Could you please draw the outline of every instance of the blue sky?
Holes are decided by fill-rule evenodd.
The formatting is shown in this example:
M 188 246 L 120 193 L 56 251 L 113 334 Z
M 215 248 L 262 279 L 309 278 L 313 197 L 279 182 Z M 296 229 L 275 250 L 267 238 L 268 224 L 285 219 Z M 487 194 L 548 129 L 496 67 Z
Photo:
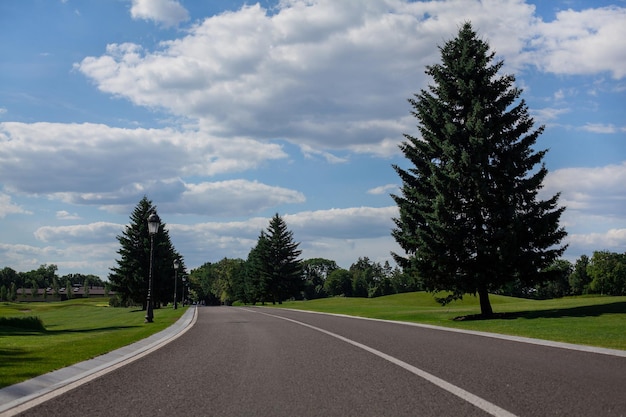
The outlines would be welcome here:
M 561 204 L 567 207 L 561 223 L 568 230 L 566 258 L 571 261 L 597 250 L 626 252 L 626 1 L 547 1 L 495 0 L 476 1 L 334 0 L 231 1 L 149 0 L 80 1 L 76 0 L 7 0 L 0 2 L 0 202 L 0 266 L 26 272 L 43 264 L 57 264 L 60 273 L 93 273 L 105 279 L 115 262 L 119 236 L 136 204 L 145 194 L 154 202 L 175 246 L 190 269 L 226 257 L 245 257 L 275 212 L 283 216 L 306 258 L 325 257 L 346 268 L 362 256 L 378 262 L 391 261 L 390 252 L 400 250 L 390 235 L 397 209 L 389 195 L 401 184 L 391 164 L 407 165 L 397 146 L 405 134 L 418 134 L 407 99 L 429 84 L 424 67 L 439 61 L 438 45 L 455 36 L 461 23 L 469 20 L 505 63 L 504 72 L 514 74 L 537 125 L 547 126 L 536 147 L 549 148 L 544 197 L 561 191 Z

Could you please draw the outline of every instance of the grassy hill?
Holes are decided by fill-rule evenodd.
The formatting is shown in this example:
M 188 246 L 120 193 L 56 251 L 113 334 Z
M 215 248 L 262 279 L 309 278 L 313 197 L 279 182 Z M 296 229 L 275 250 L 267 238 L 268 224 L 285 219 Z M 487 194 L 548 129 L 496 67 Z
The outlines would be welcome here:
M 441 326 L 506 334 L 594 346 L 626 350 L 626 297 L 583 296 L 549 300 L 534 300 L 492 295 L 490 297 L 494 311 L 499 316 L 488 320 L 459 319 L 480 313 L 478 298 L 468 295 L 461 301 L 457 301 L 445 306 L 439 305 L 430 293 L 416 292 L 369 299 L 365 298 L 349 298 L 337 297 L 317 300 L 286 302 L 280 307 L 382 319 L 424 323 Z

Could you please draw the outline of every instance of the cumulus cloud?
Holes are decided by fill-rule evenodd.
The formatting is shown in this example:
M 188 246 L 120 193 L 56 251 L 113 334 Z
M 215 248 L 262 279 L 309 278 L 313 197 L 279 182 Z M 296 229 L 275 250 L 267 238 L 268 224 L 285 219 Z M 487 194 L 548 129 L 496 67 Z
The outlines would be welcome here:
M 285 221 L 296 233 L 300 233 L 303 238 L 310 239 L 326 236 L 331 236 L 342 239 L 353 239 L 378 237 L 389 235 L 393 224 L 392 218 L 398 215 L 397 206 L 379 208 L 371 207 L 359 207 L 313 211 L 305 211 L 294 214 L 288 214 L 283 217 Z
M 0 175 L 5 186 L 13 190 L 29 193 L 69 193 L 82 195 L 87 200 L 99 199 L 103 201 L 122 198 L 129 193 L 134 199 L 138 193 L 145 193 L 151 182 L 161 178 L 160 189 L 178 185 L 168 179 L 183 176 L 203 177 L 249 170 L 269 161 L 286 157 L 280 145 L 262 142 L 243 137 L 221 138 L 196 131 L 179 131 L 171 128 L 159 129 L 125 129 L 96 124 L 24 123 L 6 122 L 0 124 Z M 106 193 L 114 193 L 113 197 L 106 197 Z
M 32 214 L 32 213 L 13 203 L 11 196 L 0 192 L 0 218 L 3 218 L 10 214 Z
M 132 4 L 130 12 L 133 19 L 139 19 L 150 20 L 168 27 L 175 26 L 184 21 L 189 19 L 188 11 L 176 0 L 132 0 Z
M 40 241 L 45 242 L 66 242 L 70 241 L 75 244 L 110 242 L 115 241 L 115 237 L 121 233 L 123 229 L 123 225 L 107 222 L 97 222 L 89 224 L 66 226 L 44 226 L 37 229 L 34 236 Z
M 171 207 L 170 210 L 180 213 L 190 212 L 196 214 L 222 215 L 237 216 L 250 215 L 271 207 L 284 204 L 291 204 L 304 203 L 306 199 L 302 193 L 281 187 L 271 186 L 254 181 L 240 179 L 215 182 L 208 182 L 197 184 L 187 184 L 186 189 L 182 194 L 180 202 L 173 203 L 176 207 Z
M 151 51 L 134 44 L 111 44 L 104 55 L 88 57 L 76 64 L 76 68 L 96 83 L 101 91 L 125 98 L 138 105 L 162 108 L 174 114 L 195 119 L 202 128 L 221 135 L 254 136 L 267 139 L 280 138 L 316 149 L 348 149 L 379 154 L 397 152 L 398 138 L 411 127 L 406 99 L 429 82 L 423 72 L 424 66 L 438 61 L 439 52 L 435 46 L 450 38 L 464 21 L 471 20 L 502 56 L 516 54 L 524 47 L 534 9 L 520 0 L 498 5 L 498 13 L 494 13 L 490 4 L 478 1 L 410 2 L 395 0 L 372 2 L 319 0 L 315 2 L 283 1 L 270 13 L 258 4 L 210 17 L 188 29 L 187 36 L 162 43 L 159 49 Z
M 610 165 L 599 167 L 565 168 L 550 172 L 546 178 L 544 192 L 551 194 L 562 192 L 560 204 L 566 206 L 569 211 L 588 212 L 592 210 L 594 215 L 611 216 L 619 217 L 626 221 L 626 213 L 624 209 L 626 205 L 626 161 L 618 165 Z
M 626 35 L 626 9 L 615 6 L 603 7 L 578 11 L 566 10 L 558 12 L 554 21 L 548 22 L 538 22 L 533 31 L 537 36 L 529 40 L 530 53 L 521 55 L 523 59 L 528 60 L 546 71 L 558 74 L 591 74 L 605 72 L 611 73 L 614 79 L 622 79 L 626 74 L 626 55 L 622 53 L 621 46 Z
M 569 244 L 568 255 L 571 261 L 584 254 L 590 256 L 593 250 L 609 250 L 619 252 L 626 252 L 626 231 L 623 227 L 626 222 L 626 212 L 624 208 L 626 204 L 626 163 L 589 168 L 567 168 L 554 171 L 547 175 L 543 192 L 551 194 L 558 192 L 562 192 L 559 204 L 567 208 L 562 217 L 562 224 L 570 233 L 563 242 Z

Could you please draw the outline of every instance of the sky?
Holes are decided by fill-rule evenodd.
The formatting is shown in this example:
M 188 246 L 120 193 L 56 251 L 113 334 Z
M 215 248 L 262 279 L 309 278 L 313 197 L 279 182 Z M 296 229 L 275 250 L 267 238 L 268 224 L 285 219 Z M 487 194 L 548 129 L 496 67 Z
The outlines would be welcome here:
M 300 246 L 302 259 L 324 257 L 347 269 L 362 256 L 379 263 L 392 262 L 391 252 L 403 252 L 390 235 L 398 210 L 390 194 L 398 193 L 401 181 L 391 165 L 410 166 L 398 148 L 404 134 L 419 135 L 408 99 L 433 82 L 424 73 L 426 66 L 440 62 L 439 46 L 455 37 L 461 25 L 468 21 L 504 63 L 502 74 L 513 74 L 537 126 L 546 125 L 535 149 L 550 149 L 543 160 L 549 171 L 540 198 L 561 193 L 559 204 L 566 207 L 560 223 L 567 231 L 565 259 L 572 261 L 598 250 L 626 252 L 626 0 L 451 0 L 447 1 L 359 0 L 202 1 L 188 0 L 2 0 L 0 6 L 0 266 L 26 272 L 45 264 L 58 265 L 58 274 L 95 274 L 105 280 L 118 259 L 119 237 L 139 201 L 146 195 L 155 205 L 174 245 L 189 269 L 227 257 L 245 259 L 274 214 L 279 213 Z

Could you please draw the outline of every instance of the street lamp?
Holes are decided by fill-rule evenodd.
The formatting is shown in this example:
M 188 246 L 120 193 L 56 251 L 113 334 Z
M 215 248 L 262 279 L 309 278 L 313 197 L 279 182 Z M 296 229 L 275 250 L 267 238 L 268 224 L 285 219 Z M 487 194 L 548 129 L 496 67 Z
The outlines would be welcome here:
M 183 283 L 182 288 L 182 299 L 181 301 L 182 303 L 183 308 L 185 304 L 185 294 L 186 278 L 187 278 L 184 274 L 182 278 Z
M 173 263 L 173 265 L 175 272 L 175 278 L 174 297 L 174 309 L 177 309 L 177 272 L 180 265 L 180 264 L 178 259 L 175 259 Z
M 160 220 L 158 216 L 154 210 L 150 215 L 147 220 L 148 224 L 148 229 L 150 236 L 151 245 L 150 250 L 149 284 L 148 286 L 147 301 L 147 312 L 145 318 L 145 323 L 153 323 L 153 308 L 151 298 L 152 289 L 153 285 L 153 273 L 154 241 L 154 236 L 158 231 L 160 224 Z

